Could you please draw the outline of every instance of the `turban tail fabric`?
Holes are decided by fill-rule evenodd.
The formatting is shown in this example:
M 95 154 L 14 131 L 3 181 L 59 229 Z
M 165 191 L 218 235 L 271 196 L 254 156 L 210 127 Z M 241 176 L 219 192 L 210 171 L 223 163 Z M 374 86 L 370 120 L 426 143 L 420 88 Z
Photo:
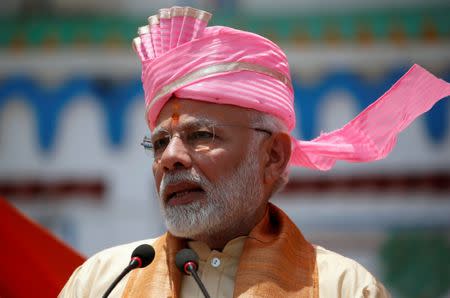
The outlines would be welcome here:
M 133 41 L 133 46 L 142 63 L 142 80 L 145 93 L 146 117 L 150 129 L 154 129 L 156 120 L 165 103 L 173 96 L 220 104 L 228 104 L 252 109 L 273 115 L 282 121 L 291 132 L 295 126 L 294 95 L 287 58 L 283 51 L 275 44 L 269 40 L 256 34 L 227 27 L 217 26 L 206 27 L 211 15 L 207 12 L 187 7 L 174 7 L 160 10 L 158 14 L 148 18 L 149 24 L 138 29 L 138 36 Z M 397 135 L 416 118 L 430 109 L 437 101 L 450 95 L 450 84 L 437 78 L 419 65 L 414 65 L 383 95 L 342 128 L 320 136 L 310 141 L 297 140 L 292 136 L 293 149 L 290 164 L 321 170 L 330 170 L 338 159 L 353 162 L 366 162 L 378 160 L 387 156 L 396 143 Z

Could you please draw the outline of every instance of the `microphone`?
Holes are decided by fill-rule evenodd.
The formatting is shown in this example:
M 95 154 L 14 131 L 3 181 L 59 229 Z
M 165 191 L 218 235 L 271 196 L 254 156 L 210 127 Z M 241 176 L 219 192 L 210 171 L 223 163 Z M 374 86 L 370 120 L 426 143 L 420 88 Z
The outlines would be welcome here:
M 191 249 L 186 248 L 179 251 L 176 255 L 175 262 L 178 269 L 183 273 L 188 275 L 192 275 L 200 288 L 205 298 L 211 298 L 207 291 L 204 285 L 200 279 L 197 273 L 198 263 L 199 258 L 196 252 Z
M 143 244 L 134 249 L 132 253 L 130 262 L 128 265 L 114 281 L 106 291 L 102 297 L 106 298 L 120 281 L 126 275 L 132 270 L 138 268 L 143 268 L 149 265 L 153 260 L 155 256 L 155 252 L 154 248 L 150 245 L 146 244 Z

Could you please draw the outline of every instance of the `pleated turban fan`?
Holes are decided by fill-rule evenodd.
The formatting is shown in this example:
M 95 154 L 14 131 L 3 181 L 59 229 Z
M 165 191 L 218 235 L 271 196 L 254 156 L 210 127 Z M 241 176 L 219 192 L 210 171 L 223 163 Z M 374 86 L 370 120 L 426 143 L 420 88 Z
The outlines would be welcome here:
M 160 9 L 158 14 L 148 17 L 148 25 L 138 28 L 138 36 L 133 41 L 133 47 L 142 62 L 142 80 L 145 93 L 146 117 L 150 129 L 154 129 L 156 119 L 166 102 L 173 96 L 220 104 L 228 104 L 256 110 L 270 114 L 280 119 L 291 132 L 295 127 L 294 94 L 292 86 L 288 62 L 285 54 L 276 44 L 265 38 L 256 34 L 222 26 L 206 26 L 211 17 L 210 13 L 188 7 L 173 7 L 165 9 Z M 310 141 L 297 140 L 292 136 L 293 149 L 290 164 L 321 170 L 330 170 L 338 159 L 353 162 L 366 162 L 382 159 L 391 151 L 396 142 L 397 135 L 417 117 L 431 108 L 436 102 L 450 94 L 450 84 L 434 76 L 419 65 L 415 65 L 406 73 L 383 95 L 342 128 L 329 133 L 324 133 Z

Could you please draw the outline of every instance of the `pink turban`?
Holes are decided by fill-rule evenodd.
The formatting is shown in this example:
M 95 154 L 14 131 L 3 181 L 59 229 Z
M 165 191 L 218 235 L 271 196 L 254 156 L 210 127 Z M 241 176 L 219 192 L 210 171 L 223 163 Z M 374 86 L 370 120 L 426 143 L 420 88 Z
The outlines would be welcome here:
M 158 14 L 148 18 L 149 25 L 139 28 L 138 32 L 139 36 L 132 41 L 134 48 L 142 62 L 142 78 L 145 94 L 146 116 L 150 129 L 155 128 L 155 122 L 162 108 L 172 95 L 179 97 L 221 104 L 229 104 L 252 109 L 273 115 L 280 119 L 290 131 L 295 128 L 294 96 L 288 62 L 285 54 L 278 46 L 269 40 L 256 34 L 220 26 L 206 27 L 212 14 L 188 7 L 173 7 L 169 9 L 160 9 Z M 358 162 L 374 161 L 384 158 L 393 149 L 398 134 L 420 115 L 427 111 L 439 100 L 450 95 L 450 84 L 437 78 L 418 65 L 414 66 L 382 96 L 342 128 L 327 134 L 323 134 L 311 141 L 300 141 L 292 137 L 293 145 L 291 164 L 321 170 L 328 170 L 339 160 Z

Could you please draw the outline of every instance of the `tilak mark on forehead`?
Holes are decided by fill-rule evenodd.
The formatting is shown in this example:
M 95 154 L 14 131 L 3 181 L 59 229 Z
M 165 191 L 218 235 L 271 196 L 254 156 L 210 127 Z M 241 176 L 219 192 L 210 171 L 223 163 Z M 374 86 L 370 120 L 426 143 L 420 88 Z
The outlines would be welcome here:
M 172 108 L 173 110 L 171 126 L 173 127 L 178 125 L 179 121 L 179 115 L 178 111 L 180 106 L 178 101 L 174 101 L 172 104 Z

